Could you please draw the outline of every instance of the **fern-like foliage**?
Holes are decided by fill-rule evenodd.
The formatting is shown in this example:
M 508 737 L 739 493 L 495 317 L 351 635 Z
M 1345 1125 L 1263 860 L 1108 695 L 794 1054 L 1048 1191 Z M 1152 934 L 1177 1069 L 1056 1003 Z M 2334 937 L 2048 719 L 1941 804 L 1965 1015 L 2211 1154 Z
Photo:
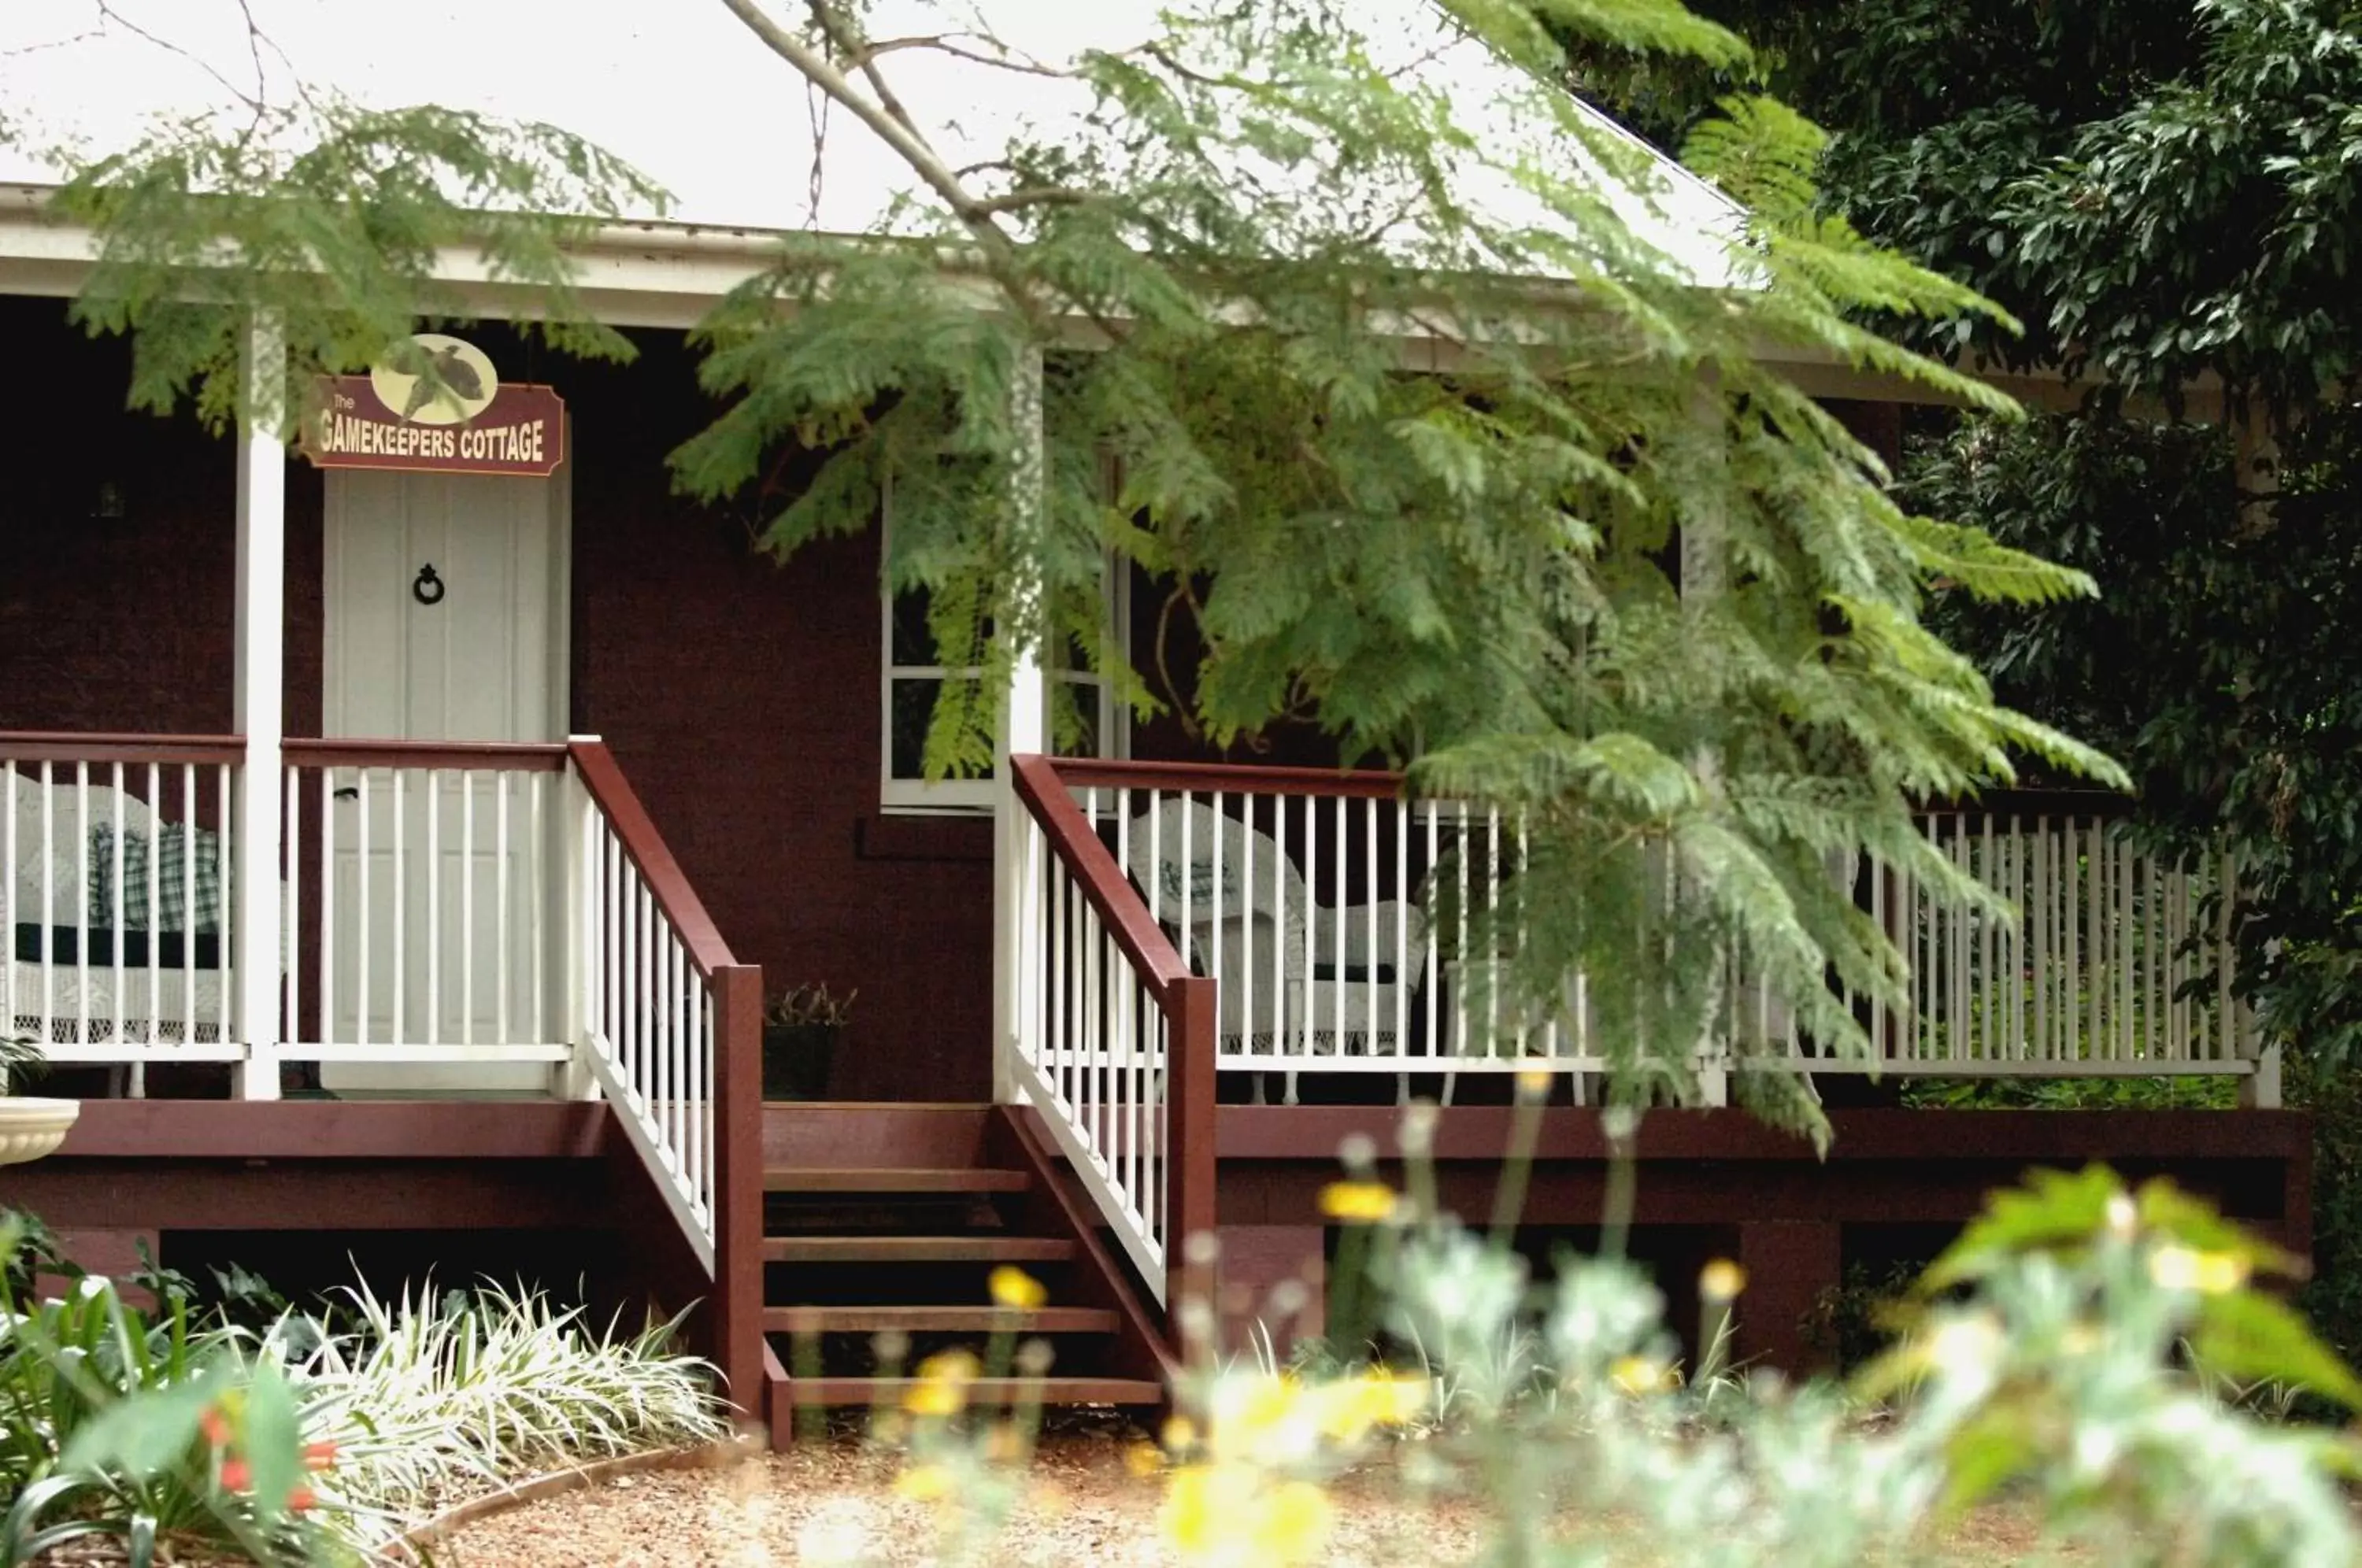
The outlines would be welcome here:
M 265 108 L 228 127 L 213 116 L 166 120 L 130 149 L 81 165 L 54 201 L 60 214 L 88 225 L 100 239 L 97 264 L 72 308 L 91 331 L 130 334 L 135 347 L 130 403 L 162 414 L 187 403 L 216 430 L 261 410 L 285 433 L 300 416 L 316 375 L 365 370 L 422 323 L 466 317 L 469 304 L 439 278 L 447 249 L 474 256 L 490 283 L 514 292 L 521 319 L 539 326 L 555 348 L 600 359 L 628 359 L 629 341 L 592 318 L 577 292 L 569 248 L 601 218 L 662 205 L 665 193 L 627 165 L 562 128 L 431 106 L 381 111 L 316 94 L 296 107 Z M 287 348 L 285 388 L 247 389 L 240 379 L 248 322 L 270 316 Z

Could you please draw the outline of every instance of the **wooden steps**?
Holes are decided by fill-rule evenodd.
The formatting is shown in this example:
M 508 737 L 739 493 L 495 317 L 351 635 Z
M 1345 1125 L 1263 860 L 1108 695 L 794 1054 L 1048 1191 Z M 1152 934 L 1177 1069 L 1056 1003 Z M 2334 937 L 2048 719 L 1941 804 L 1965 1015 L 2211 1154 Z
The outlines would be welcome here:
M 1031 1184 L 1031 1178 L 1022 1171 L 968 1167 L 930 1168 L 848 1168 L 767 1166 L 764 1174 L 766 1192 L 834 1194 L 984 1194 L 1021 1192 Z
M 812 1264 L 961 1263 L 1051 1264 L 1070 1262 L 1076 1253 L 1074 1243 L 1057 1238 L 984 1234 L 932 1236 L 828 1234 L 768 1237 L 763 1245 L 766 1262 Z
M 764 1329 L 776 1368 L 767 1401 L 775 1444 L 782 1446 L 812 1408 L 899 1405 L 917 1382 L 909 1373 L 929 1355 L 955 1347 L 999 1359 L 966 1387 L 970 1404 L 1148 1407 L 1163 1402 L 1170 1360 L 1161 1338 L 1087 1217 L 1072 1203 L 1039 1137 L 994 1107 L 800 1104 L 765 1107 Z M 1017 1313 L 995 1304 L 992 1273 L 1021 1268 L 1044 1293 L 1041 1309 Z M 1046 1376 L 1010 1376 L 1013 1347 L 1038 1343 L 1049 1353 Z
M 1048 1306 L 1023 1313 L 994 1306 L 885 1305 L 810 1305 L 767 1308 L 765 1313 L 766 1331 L 792 1333 L 824 1333 L 895 1331 L 910 1333 L 989 1334 L 1001 1331 L 1025 1335 L 1111 1332 L 1117 1326 L 1117 1313 L 1104 1309 Z

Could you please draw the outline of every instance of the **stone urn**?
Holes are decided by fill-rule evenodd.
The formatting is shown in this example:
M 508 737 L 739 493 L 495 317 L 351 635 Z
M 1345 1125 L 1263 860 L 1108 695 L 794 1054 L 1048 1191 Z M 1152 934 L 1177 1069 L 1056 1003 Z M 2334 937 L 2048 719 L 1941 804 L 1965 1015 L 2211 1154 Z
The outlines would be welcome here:
M 78 1118 L 81 1103 L 78 1099 L 28 1097 L 21 1098 L 0 1098 L 0 1165 L 29 1162 L 56 1151 Z

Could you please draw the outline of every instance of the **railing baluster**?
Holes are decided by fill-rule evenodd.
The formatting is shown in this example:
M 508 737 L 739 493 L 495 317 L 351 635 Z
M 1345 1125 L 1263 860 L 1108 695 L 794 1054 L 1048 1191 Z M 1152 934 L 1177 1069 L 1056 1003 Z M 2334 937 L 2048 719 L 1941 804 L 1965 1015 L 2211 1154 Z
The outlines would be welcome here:
M 8 962 L 0 966 L 0 1027 L 17 1029 L 22 1002 L 16 993 L 17 958 L 16 933 L 27 912 L 19 907 L 18 878 L 21 861 L 17 820 L 20 771 L 15 759 L 0 757 L 0 931 L 6 931 Z M 44 922 L 39 950 L 45 954 L 49 933 Z M 46 1011 L 41 1022 L 44 1041 L 49 1031 Z
M 127 917 L 128 891 L 126 883 L 125 777 L 123 764 L 118 758 L 111 766 L 109 789 L 111 851 L 111 872 L 107 910 L 111 932 L 111 965 L 113 975 L 107 1037 L 119 1044 L 127 1038 L 126 954 L 129 928 Z M 151 841 L 151 858 L 157 846 Z
M 359 766 L 356 770 L 356 954 L 357 961 L 355 1046 L 366 1046 L 370 1035 L 369 1016 L 373 1000 L 370 984 L 370 768 Z
M 1257 796 L 1242 791 L 1240 796 L 1242 822 L 1245 829 L 1241 841 L 1239 882 L 1242 891 L 1239 917 L 1241 928 L 1241 963 L 1236 983 L 1239 988 L 1239 1004 L 1233 1012 L 1226 1010 L 1226 1016 L 1235 1016 L 1240 1032 L 1239 1055 L 1252 1057 L 1255 1053 L 1255 1040 L 1258 1031 L 1255 984 L 1255 943 L 1258 920 L 1255 903 L 1254 857 L 1257 836 L 1254 813 Z M 1275 1055 L 1280 1043 L 1276 1027 L 1271 1032 Z
M 495 958 L 497 1040 L 504 1044 L 513 1042 L 511 1008 L 511 970 L 518 958 L 512 941 L 510 870 L 510 776 L 503 771 L 491 775 L 495 796 Z
M 1333 828 L 1332 896 L 1330 908 L 1332 978 L 1327 988 L 1332 999 L 1333 1035 L 1331 1052 L 1340 1061 L 1349 1055 L 1348 1006 L 1350 985 L 1348 977 L 1345 876 L 1348 840 L 1346 827 L 1346 801 L 1341 794 L 1334 798 Z
M 398 1046 L 409 1043 L 405 1007 L 410 976 L 405 961 L 408 915 L 408 867 L 404 851 L 407 823 L 404 768 L 390 767 L 392 839 L 389 879 L 392 885 L 391 1020 L 389 1043 Z M 463 772 L 462 780 L 472 777 Z
M 546 892 L 550 881 L 542 872 L 546 862 L 549 828 L 546 812 L 547 791 L 543 772 L 530 775 L 527 851 L 531 860 L 531 873 L 525 879 L 530 895 L 527 905 L 527 948 L 532 955 L 531 1039 L 537 1043 L 547 1042 L 546 1006 L 552 980 L 550 955 L 544 928 Z
M 461 848 L 458 867 L 461 940 L 459 950 L 461 988 L 459 1020 L 461 1044 L 473 1045 L 475 1033 L 475 951 L 478 930 L 474 911 L 474 892 L 477 870 L 475 848 L 473 773 L 463 771 L 459 777 Z
M 55 913 L 56 875 L 59 863 L 56 852 L 55 798 L 52 765 L 45 759 L 40 765 L 42 815 L 41 927 L 39 935 L 42 1004 L 41 1016 L 43 1043 L 53 1043 L 56 1039 L 56 1010 L 54 991 L 54 960 L 58 929 Z
M 290 957 L 283 966 L 282 988 L 286 1041 L 300 1042 L 304 1037 L 301 1025 L 300 955 L 301 870 L 302 850 L 300 771 L 292 762 L 285 767 L 282 786 L 286 828 L 284 853 L 286 878 L 280 929 Z M 151 853 L 149 900 L 152 926 L 160 927 L 153 875 L 158 856 Z M 160 803 L 151 767 L 150 795 L 158 808 L 154 817 L 159 841 L 163 831 Z M 149 950 L 152 961 L 160 945 L 160 930 L 151 930 Z M 160 1009 L 160 999 L 151 968 L 151 1008 Z M 193 932 L 184 933 L 183 944 L 193 942 Z
M 1409 803 L 1398 795 L 1392 803 L 1395 830 L 1395 875 L 1392 887 L 1396 905 L 1395 963 L 1394 1013 L 1397 1055 L 1410 1055 L 1409 1001 L 1411 991 L 1408 944 L 1408 930 L 1414 904 L 1410 876 Z M 1407 1077 L 1399 1081 L 1402 1093 L 1407 1099 L 1408 1081 Z
M 338 950 L 335 915 L 335 812 L 333 809 L 336 769 L 326 765 L 319 769 L 320 844 L 318 866 L 320 915 L 319 955 L 320 971 L 318 1038 L 323 1044 L 337 1043 L 335 1012 L 335 968 Z
M 85 885 L 81 898 L 76 900 L 77 944 L 76 963 L 83 971 L 76 977 L 76 1042 L 86 1046 L 91 1043 L 89 1008 L 90 988 L 85 977 L 93 962 L 89 918 L 90 889 Z M 76 810 L 74 818 L 81 841 L 85 883 L 89 873 L 87 848 L 90 828 L 88 762 L 75 763 Z
M 425 1041 L 431 1044 L 441 1042 L 441 1004 L 442 911 L 440 822 L 445 800 L 442 771 L 429 768 L 425 781 L 428 804 L 425 813 L 426 858 L 425 1009 Z M 469 774 L 463 770 L 458 774 L 460 789 L 465 790 Z M 463 922 L 458 936 L 464 944 L 470 934 Z

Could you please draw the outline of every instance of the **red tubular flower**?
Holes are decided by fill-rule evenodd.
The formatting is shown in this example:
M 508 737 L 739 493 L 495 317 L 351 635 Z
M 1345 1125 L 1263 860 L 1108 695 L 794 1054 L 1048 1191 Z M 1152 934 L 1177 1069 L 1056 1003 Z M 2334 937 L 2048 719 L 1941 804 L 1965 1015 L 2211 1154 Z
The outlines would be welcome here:
M 247 1461 L 241 1458 L 233 1457 L 223 1460 L 220 1472 L 220 1483 L 226 1490 L 239 1492 L 247 1490 L 251 1484 L 250 1470 Z
M 309 1486 L 299 1485 L 290 1492 L 286 1501 L 286 1507 L 290 1512 L 303 1512 L 315 1507 L 317 1500 L 315 1493 Z
M 303 1463 L 307 1470 L 321 1471 L 333 1467 L 337 1458 L 337 1444 L 332 1441 L 322 1441 L 306 1444 L 303 1451 Z
M 208 1443 L 216 1448 L 226 1446 L 230 1440 L 231 1432 L 227 1419 L 218 1407 L 209 1407 L 201 1414 L 199 1425 L 201 1433 Z

